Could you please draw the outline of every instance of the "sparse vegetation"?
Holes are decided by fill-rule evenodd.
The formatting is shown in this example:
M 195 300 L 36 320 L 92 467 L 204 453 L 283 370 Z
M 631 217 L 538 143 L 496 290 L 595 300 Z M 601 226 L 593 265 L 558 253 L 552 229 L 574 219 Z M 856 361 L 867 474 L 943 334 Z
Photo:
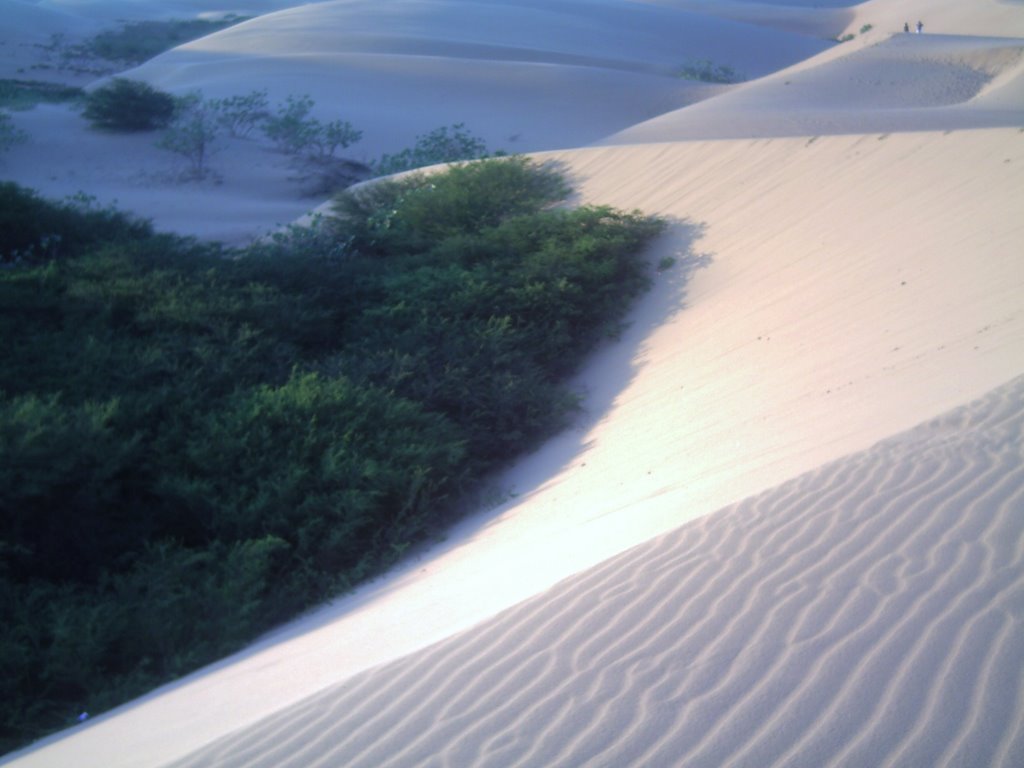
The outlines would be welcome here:
M 859 31 L 862 35 L 867 33 L 874 28 L 872 24 L 868 23 L 863 25 L 862 26 Z
M 689 61 L 676 71 L 676 75 L 680 78 L 710 83 L 720 83 L 725 84 L 738 82 L 743 79 L 731 66 L 718 64 L 706 59 Z
M 347 122 L 336 121 L 326 124 L 310 116 L 315 103 L 309 95 L 296 96 L 289 94 L 284 105 L 280 105 L 275 114 L 268 116 L 262 123 L 263 131 L 283 152 L 310 157 L 332 156 L 337 149 L 346 147 L 358 141 L 361 137 L 361 132 L 355 129 Z
M 76 100 L 84 97 L 84 91 L 80 88 L 42 81 L 11 79 L 0 79 L 0 107 L 15 110 L 29 109 L 40 103 L 58 103 Z
M 118 29 L 101 32 L 81 45 L 70 48 L 68 52 L 71 57 L 89 56 L 130 65 L 142 63 L 161 53 L 177 46 L 213 33 L 246 20 L 248 17 L 232 15 L 219 20 L 195 19 L 185 19 L 158 21 L 142 21 L 129 23 Z
M 220 117 L 214 105 L 203 100 L 199 92 L 193 92 L 177 99 L 174 119 L 156 146 L 181 155 L 188 163 L 188 171 L 184 177 L 192 179 L 202 179 L 209 175 L 208 160 L 215 149 L 221 124 Z
M 79 711 L 99 712 L 231 650 L 271 625 L 382 568 L 449 515 L 451 500 L 564 422 L 575 401 L 563 379 L 649 279 L 640 252 L 662 226 L 658 220 L 606 208 L 552 209 L 568 190 L 558 173 L 521 158 L 481 161 L 352 191 L 339 198 L 339 211 L 308 236 L 289 233 L 266 245 L 235 253 L 164 235 L 117 213 L 51 204 L 12 184 L 0 185 L 0 330 L 8 346 L 0 360 L 0 738 L 0 753 L 74 720 Z
M 175 116 L 176 104 L 174 96 L 156 89 L 144 82 L 122 78 L 115 79 L 88 94 L 83 115 L 97 127 L 117 131 L 147 131 L 166 127 Z
M 244 138 L 249 136 L 254 128 L 270 116 L 269 109 L 268 93 L 265 89 L 251 92 L 249 94 L 232 96 L 227 98 L 210 100 L 209 104 L 216 114 L 219 123 L 233 138 Z
M 375 174 L 382 176 L 436 164 L 483 158 L 488 155 L 486 144 L 482 139 L 469 133 L 462 122 L 451 126 L 440 127 L 426 134 L 417 137 L 414 146 L 392 155 L 386 154 L 371 166 Z
M 848 33 L 837 36 L 834 40 L 838 43 L 843 43 L 851 41 L 855 39 L 855 35 L 851 33 Z
M 315 103 L 308 95 L 299 96 L 289 95 L 284 105 L 279 106 L 276 113 L 262 120 L 262 131 L 284 152 L 293 155 L 303 180 L 313 180 L 306 190 L 308 194 L 326 194 L 344 187 L 369 175 L 363 165 L 339 157 L 337 152 L 361 140 L 362 132 L 347 121 L 336 120 L 325 123 L 310 115 Z
M 8 150 L 15 145 L 23 142 L 27 140 L 27 134 L 23 131 L 12 124 L 10 116 L 4 112 L 0 111 L 0 152 Z

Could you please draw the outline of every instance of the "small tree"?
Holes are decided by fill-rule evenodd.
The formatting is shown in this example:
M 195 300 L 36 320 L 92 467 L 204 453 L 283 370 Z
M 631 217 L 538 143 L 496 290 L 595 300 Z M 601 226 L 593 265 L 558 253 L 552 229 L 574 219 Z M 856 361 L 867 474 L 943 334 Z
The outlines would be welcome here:
M 297 154 L 307 147 L 315 134 L 319 122 L 309 116 L 315 101 L 308 95 L 299 96 L 289 95 L 284 105 L 278 107 L 276 114 L 267 118 L 264 123 L 263 130 L 267 137 L 274 141 L 282 151 L 292 154 Z
M 189 162 L 188 178 L 204 179 L 209 173 L 207 162 L 210 155 L 214 150 L 214 143 L 218 136 L 221 123 L 217 111 L 210 102 L 205 102 L 197 90 L 179 99 L 177 103 L 175 118 L 156 146 L 181 155 Z
M 309 95 L 289 96 L 284 106 L 278 108 L 277 114 L 266 119 L 263 130 L 266 135 L 277 144 L 280 149 L 291 154 L 299 155 L 313 162 L 326 162 L 335 159 L 337 150 L 346 148 L 362 139 L 362 131 L 356 129 L 347 121 L 336 120 L 325 124 L 309 115 L 315 103 Z
M 263 125 L 263 132 L 283 151 L 295 156 L 296 165 L 302 174 L 298 180 L 307 182 L 306 193 L 312 194 L 330 193 L 369 176 L 367 166 L 339 157 L 337 152 L 359 141 L 363 133 L 347 121 L 337 120 L 325 123 L 309 115 L 315 103 L 309 95 L 298 96 L 289 96 L 284 105 L 279 107 L 276 115 L 266 119 Z
M 174 96 L 156 89 L 144 82 L 122 78 L 115 78 L 109 83 L 91 92 L 87 97 L 83 115 L 97 127 L 119 131 L 148 131 L 167 126 L 174 117 L 176 106 Z

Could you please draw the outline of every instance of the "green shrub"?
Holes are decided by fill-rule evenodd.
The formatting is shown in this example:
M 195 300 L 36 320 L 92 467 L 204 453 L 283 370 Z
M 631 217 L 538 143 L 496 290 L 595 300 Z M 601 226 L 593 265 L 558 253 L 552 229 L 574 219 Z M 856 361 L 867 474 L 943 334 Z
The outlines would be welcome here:
M 166 127 L 174 117 L 176 104 L 174 97 L 143 82 L 115 77 L 111 82 L 89 93 L 83 115 L 97 127 L 119 131 L 145 131 Z
M 349 122 L 337 120 L 325 123 L 309 115 L 315 103 L 308 95 L 298 96 L 290 95 L 283 106 L 279 107 L 276 114 L 265 119 L 263 129 L 266 135 L 277 144 L 282 151 L 303 156 L 311 160 L 323 162 L 333 159 L 338 149 L 343 149 L 361 140 L 362 132 L 354 128 Z
M 91 198 L 81 196 L 59 203 L 53 203 L 12 182 L 0 182 L 0 263 L 28 262 L 35 263 L 79 255 L 86 249 L 100 243 L 147 237 L 152 233 L 150 225 L 111 208 L 99 208 Z
M 426 248 L 446 237 L 462 233 L 474 233 L 510 217 L 541 208 L 564 199 L 570 190 L 561 175 L 552 167 L 535 165 L 523 157 L 493 159 L 453 166 L 445 174 L 425 176 L 418 174 L 398 180 L 387 180 L 344 192 L 335 198 L 334 209 L 351 241 L 351 248 L 365 254 L 404 252 Z
M 216 113 L 218 122 L 232 137 L 241 138 L 247 137 L 255 127 L 269 116 L 268 91 L 264 89 L 246 94 L 211 100 L 209 104 L 212 110 Z
M 414 145 L 393 155 L 385 154 L 372 167 L 375 174 L 381 176 L 437 164 L 484 158 L 488 155 L 485 141 L 466 131 L 463 122 L 450 126 L 441 127 L 424 135 L 418 136 Z
M 707 59 L 689 61 L 676 71 L 676 76 L 685 79 L 711 83 L 736 83 L 743 78 L 730 66 L 717 64 Z

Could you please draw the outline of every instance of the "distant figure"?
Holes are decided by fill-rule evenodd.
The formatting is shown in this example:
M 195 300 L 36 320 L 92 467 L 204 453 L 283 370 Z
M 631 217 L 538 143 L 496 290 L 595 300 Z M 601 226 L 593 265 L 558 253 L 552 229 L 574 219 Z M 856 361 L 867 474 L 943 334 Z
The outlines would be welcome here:
M 910 23 L 906 22 L 905 21 L 904 26 L 903 30 L 905 34 L 910 32 L 909 24 Z
M 916 30 L 917 34 L 921 34 L 923 30 L 923 23 L 920 21 L 918 21 L 916 26 Z

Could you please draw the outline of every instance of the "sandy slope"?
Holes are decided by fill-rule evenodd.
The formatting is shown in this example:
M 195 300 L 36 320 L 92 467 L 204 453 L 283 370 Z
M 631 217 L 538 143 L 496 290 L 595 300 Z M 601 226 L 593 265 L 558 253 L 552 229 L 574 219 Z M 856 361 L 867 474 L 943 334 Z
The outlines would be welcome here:
M 969 405 L 629 550 L 476 627 L 387 666 L 364 673 L 172 764 L 176 768 L 211 766 L 552 766 L 730 766 L 810 768 L 829 766 L 1019 766 L 1024 760 L 1024 537 L 1019 515 L 1024 502 L 1024 379 L 1018 379 Z
M 877 29 L 811 57 L 784 70 L 627 129 L 600 146 L 541 154 L 564 167 L 584 201 L 640 208 L 675 220 L 651 258 L 673 257 L 619 341 L 600 352 L 577 382 L 588 398 L 582 422 L 497 479 L 495 495 L 506 503 L 469 518 L 443 543 L 389 577 L 266 639 L 245 653 L 14 761 L 20 766 L 278 765 L 291 755 L 297 764 L 675 765 L 684 754 L 692 765 L 1017 765 L 1023 757 L 1021 731 L 1021 425 L 1024 369 L 1024 151 L 1020 3 L 878 0 L 850 8 L 844 3 L 721 2 L 650 0 L 640 20 L 688 13 L 702 41 L 731 40 L 714 59 L 735 62 L 774 35 L 812 36 L 840 21 L 855 33 L 868 22 Z M 619 2 L 502 3 L 503 25 L 460 24 L 472 2 L 395 3 L 394 8 L 445 11 L 404 28 L 382 23 L 384 4 L 336 1 L 265 17 L 159 58 L 138 72 L 173 87 L 283 87 L 292 76 L 345 104 L 350 67 L 377 88 L 371 112 L 393 119 L 388 95 L 429 64 L 433 91 L 419 104 L 429 118 L 466 119 L 443 108 L 524 111 L 531 140 L 589 142 L 587 123 L 656 108 L 672 51 L 652 44 L 658 22 L 604 45 L 600 62 L 585 43 L 622 25 Z M 185 231 L 211 231 L 212 220 L 287 209 L 279 175 L 254 147 L 237 147 L 266 197 L 247 199 L 231 180 L 175 212 Z M 156 209 L 182 197 L 96 161 L 113 153 L 98 143 L 87 167 L 67 156 L 50 183 L 69 185 L 72 170 Z M 582 37 L 560 41 L 547 35 L 552 7 L 575 16 Z M 54 111 L 24 114 L 56 152 L 62 118 Z M 937 35 L 886 37 L 920 15 Z M 577 91 L 580 77 L 605 97 L 604 114 Z M 328 53 L 317 29 L 335 33 L 351 50 Z M 345 6 L 362 14 L 363 29 L 343 25 Z M 27 172 L 41 152 L 5 160 Z

